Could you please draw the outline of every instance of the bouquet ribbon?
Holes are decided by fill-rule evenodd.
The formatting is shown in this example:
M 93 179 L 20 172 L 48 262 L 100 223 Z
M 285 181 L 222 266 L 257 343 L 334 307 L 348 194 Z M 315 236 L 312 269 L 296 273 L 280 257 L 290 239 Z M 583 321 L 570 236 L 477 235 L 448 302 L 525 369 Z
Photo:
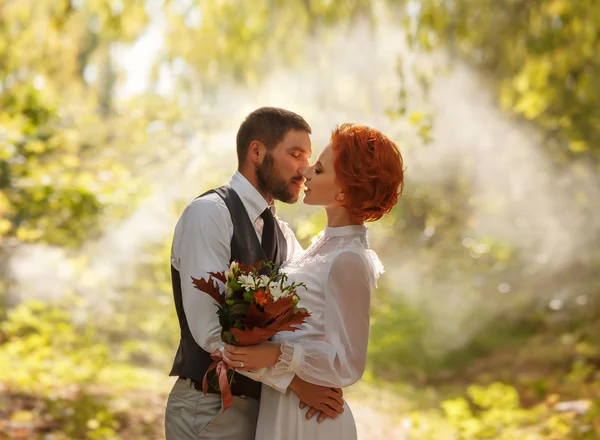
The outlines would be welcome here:
M 205 395 L 208 391 L 208 381 L 207 379 L 208 373 L 215 369 L 217 376 L 222 399 L 222 407 L 224 412 L 227 409 L 232 406 L 232 394 L 227 376 L 228 366 L 223 359 L 221 351 L 217 348 L 210 355 L 214 361 L 207 370 L 202 383 L 202 389 Z

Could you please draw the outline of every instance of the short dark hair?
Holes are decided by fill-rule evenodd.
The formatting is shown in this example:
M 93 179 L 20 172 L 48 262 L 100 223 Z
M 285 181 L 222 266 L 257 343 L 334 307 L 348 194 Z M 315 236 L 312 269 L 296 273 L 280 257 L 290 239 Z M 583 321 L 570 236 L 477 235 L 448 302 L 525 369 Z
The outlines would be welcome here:
M 262 107 L 249 114 L 241 124 L 237 134 L 236 140 L 238 160 L 239 167 L 244 164 L 249 147 L 252 142 L 256 140 L 264 144 L 268 150 L 272 150 L 277 144 L 281 142 L 290 130 L 296 130 L 305 131 L 311 134 L 311 128 L 307 122 L 299 115 L 295 113 L 284 109 L 272 107 Z

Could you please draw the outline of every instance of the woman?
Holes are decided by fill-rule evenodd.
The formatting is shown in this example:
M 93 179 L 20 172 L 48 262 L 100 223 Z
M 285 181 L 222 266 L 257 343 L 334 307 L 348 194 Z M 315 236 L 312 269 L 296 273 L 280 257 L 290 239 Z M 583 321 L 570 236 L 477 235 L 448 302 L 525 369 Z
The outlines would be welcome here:
M 357 382 L 364 372 L 369 334 L 369 316 L 370 300 L 382 267 L 375 253 L 368 248 L 366 221 L 375 221 L 391 210 L 403 190 L 403 161 L 397 146 L 380 132 L 370 127 L 345 123 L 334 131 L 329 145 L 321 152 L 316 163 L 305 171 L 305 204 L 323 206 L 327 214 L 327 225 L 319 239 L 298 257 L 282 267 L 290 281 L 303 282 L 308 288 L 299 292 L 301 299 L 300 304 L 313 313 L 297 332 L 281 332 L 270 342 L 251 347 L 225 347 L 226 361 L 235 368 L 254 369 L 269 367 L 273 376 L 291 372 L 301 379 L 318 385 L 336 388 L 344 388 Z M 327 439 L 357 439 L 356 426 L 348 405 L 344 403 L 344 412 L 334 419 L 320 424 L 305 421 L 296 395 L 290 391 L 282 393 L 263 384 L 256 440 Z

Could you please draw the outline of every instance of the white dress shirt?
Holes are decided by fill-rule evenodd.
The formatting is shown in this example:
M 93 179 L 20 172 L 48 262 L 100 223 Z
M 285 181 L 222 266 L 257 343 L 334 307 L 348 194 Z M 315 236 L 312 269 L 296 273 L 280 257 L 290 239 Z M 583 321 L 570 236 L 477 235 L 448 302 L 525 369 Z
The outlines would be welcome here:
M 180 273 L 183 307 L 192 336 L 200 347 L 210 353 L 217 349 L 223 349 L 224 344 L 221 340 L 221 329 L 216 312 L 216 302 L 208 295 L 198 290 L 193 286 L 191 278 L 206 278 L 209 272 L 223 271 L 229 266 L 231 255 L 230 245 L 233 234 L 233 224 L 229 210 L 219 195 L 212 193 L 194 200 L 187 206 L 176 225 L 171 253 L 171 264 Z M 263 219 L 259 216 L 269 206 L 267 202 L 254 186 L 241 174 L 241 173 L 237 172 L 231 178 L 229 185 L 239 196 L 256 230 L 260 242 L 262 238 Z M 239 372 L 253 379 L 258 380 L 279 390 L 285 390 L 295 374 L 291 374 L 284 377 L 277 377 L 276 384 L 270 381 L 269 368 L 261 372 Z M 287 242 L 287 254 L 285 260 L 289 260 L 303 250 L 288 224 L 275 217 Z

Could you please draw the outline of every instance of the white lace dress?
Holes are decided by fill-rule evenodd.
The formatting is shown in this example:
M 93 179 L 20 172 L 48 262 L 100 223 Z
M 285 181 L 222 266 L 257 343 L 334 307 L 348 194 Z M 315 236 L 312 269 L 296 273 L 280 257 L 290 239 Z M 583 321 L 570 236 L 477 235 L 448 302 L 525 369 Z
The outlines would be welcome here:
M 275 377 L 287 372 L 292 372 L 305 381 L 324 386 L 344 388 L 357 382 L 364 372 L 369 334 L 370 302 L 377 278 L 383 269 L 375 253 L 368 248 L 366 226 L 355 225 L 333 228 L 327 227 L 316 242 L 298 257 L 282 268 L 290 280 L 306 284 L 307 290 L 299 289 L 300 305 L 313 313 L 297 332 L 281 332 L 273 339 L 282 342 L 282 354 L 277 365 L 271 367 L 270 374 Z M 263 384 L 256 440 L 301 440 L 336 439 L 351 440 L 357 438 L 355 422 L 351 411 L 346 403 L 344 413 L 334 420 L 328 419 L 319 425 L 315 419 L 308 421 L 304 417 L 307 409 L 299 410 L 299 399 L 290 389 L 283 393 Z

